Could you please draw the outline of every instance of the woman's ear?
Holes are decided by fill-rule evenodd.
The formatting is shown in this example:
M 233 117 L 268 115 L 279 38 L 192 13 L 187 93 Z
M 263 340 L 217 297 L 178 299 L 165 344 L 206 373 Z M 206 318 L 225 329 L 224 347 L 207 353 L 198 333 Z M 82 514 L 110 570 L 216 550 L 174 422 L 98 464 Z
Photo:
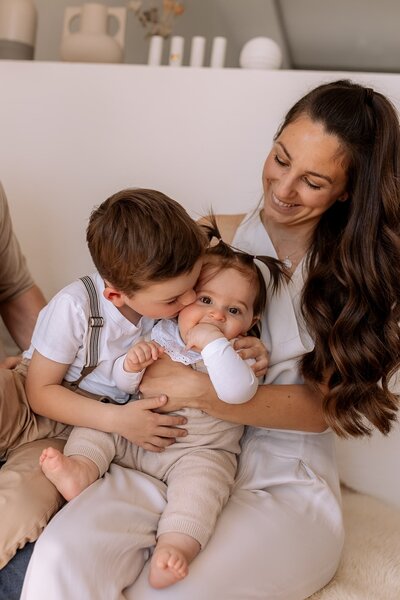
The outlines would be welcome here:
M 105 283 L 105 287 L 103 291 L 103 296 L 118 308 L 121 308 L 125 303 L 122 292 L 121 292 L 117 290 L 106 282 Z
M 337 198 L 337 201 L 340 202 L 344 202 L 348 200 L 348 196 L 349 196 L 348 192 L 344 192 L 342 195 Z

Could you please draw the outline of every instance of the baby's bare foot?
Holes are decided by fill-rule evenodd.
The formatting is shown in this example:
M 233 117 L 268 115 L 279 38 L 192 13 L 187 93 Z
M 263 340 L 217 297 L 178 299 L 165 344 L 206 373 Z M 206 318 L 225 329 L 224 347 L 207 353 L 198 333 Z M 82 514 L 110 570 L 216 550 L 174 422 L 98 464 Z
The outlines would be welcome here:
M 44 474 L 55 486 L 65 499 L 69 501 L 75 497 L 98 478 L 98 469 L 94 463 L 84 457 L 69 457 L 65 456 L 55 448 L 50 447 L 43 450 L 39 460 L 40 465 Z
M 151 560 L 149 577 L 149 581 L 152 587 L 157 588 L 164 588 L 174 584 L 188 575 L 188 563 L 186 558 L 182 552 L 172 546 L 167 546 L 157 547 L 157 545 Z

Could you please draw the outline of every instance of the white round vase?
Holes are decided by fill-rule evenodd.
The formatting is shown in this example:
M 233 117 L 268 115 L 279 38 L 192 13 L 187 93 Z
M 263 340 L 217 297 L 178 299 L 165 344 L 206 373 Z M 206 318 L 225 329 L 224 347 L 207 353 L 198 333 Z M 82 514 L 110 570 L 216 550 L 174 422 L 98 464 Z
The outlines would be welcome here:
M 282 52 L 278 44 L 272 39 L 265 37 L 259 37 L 249 40 L 243 47 L 239 59 L 239 63 L 242 68 L 251 69 L 280 69 L 282 62 Z

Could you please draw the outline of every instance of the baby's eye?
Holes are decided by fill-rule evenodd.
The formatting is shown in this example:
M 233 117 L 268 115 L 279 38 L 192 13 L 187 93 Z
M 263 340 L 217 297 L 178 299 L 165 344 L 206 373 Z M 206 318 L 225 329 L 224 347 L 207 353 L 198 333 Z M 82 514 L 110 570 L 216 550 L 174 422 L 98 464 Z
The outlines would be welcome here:
M 169 305 L 175 304 L 177 302 L 177 298 L 169 300 L 166 304 Z
M 241 312 L 240 309 L 239 309 L 235 307 L 230 307 L 229 309 L 229 313 L 234 315 L 238 315 L 242 313 Z
M 211 304 L 211 301 L 210 297 L 204 296 L 200 296 L 198 299 L 201 303 L 206 304 Z

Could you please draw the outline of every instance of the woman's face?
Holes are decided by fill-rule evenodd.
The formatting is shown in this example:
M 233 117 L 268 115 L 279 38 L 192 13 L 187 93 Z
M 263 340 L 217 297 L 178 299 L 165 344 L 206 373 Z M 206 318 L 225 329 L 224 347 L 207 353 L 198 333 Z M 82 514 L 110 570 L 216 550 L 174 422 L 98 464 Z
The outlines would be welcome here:
M 347 180 L 346 170 L 348 161 L 337 137 L 326 132 L 322 124 L 313 121 L 305 115 L 300 117 L 285 128 L 274 143 L 273 147 L 266 160 L 263 171 L 264 203 L 264 212 L 267 222 L 271 220 L 282 225 L 306 224 L 316 226 L 322 214 L 337 201 L 347 200 L 346 184 Z

